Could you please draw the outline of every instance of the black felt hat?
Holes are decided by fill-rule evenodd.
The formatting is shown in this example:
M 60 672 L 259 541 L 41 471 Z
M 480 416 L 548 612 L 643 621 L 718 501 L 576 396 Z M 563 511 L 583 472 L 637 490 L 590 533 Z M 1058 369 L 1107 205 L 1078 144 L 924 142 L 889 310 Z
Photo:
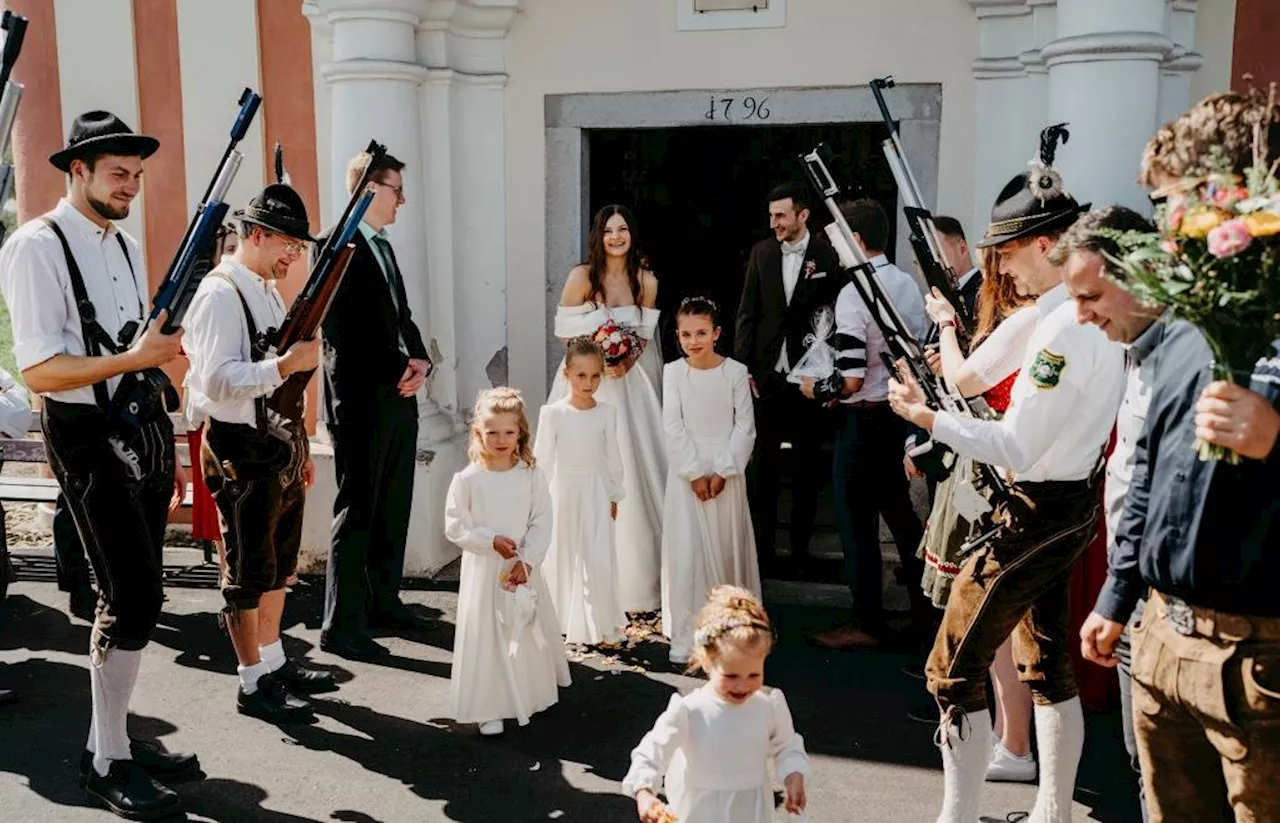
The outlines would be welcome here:
M 159 148 L 159 141 L 153 137 L 134 133 L 120 118 L 108 112 L 98 110 L 78 115 L 69 132 L 67 147 L 49 157 L 52 165 L 64 172 L 69 172 L 71 162 L 92 152 L 98 152 L 147 158 Z
M 1070 137 L 1065 123 L 1048 127 L 1041 132 L 1040 147 L 1037 157 L 1029 163 L 1029 170 L 1012 178 L 1001 191 L 992 209 L 990 224 L 977 247 L 983 248 L 999 245 L 1019 238 L 1069 226 L 1075 222 L 1079 215 L 1089 209 L 1090 204 L 1081 205 L 1063 187 L 1061 175 L 1052 166 L 1059 138 L 1064 145 Z
M 260 194 L 255 196 L 244 209 L 236 211 L 232 216 L 235 220 L 259 225 L 267 229 L 296 239 L 314 242 L 315 238 L 308 233 L 309 225 L 305 205 L 301 197 L 291 186 L 281 183 L 276 183 L 267 186 Z

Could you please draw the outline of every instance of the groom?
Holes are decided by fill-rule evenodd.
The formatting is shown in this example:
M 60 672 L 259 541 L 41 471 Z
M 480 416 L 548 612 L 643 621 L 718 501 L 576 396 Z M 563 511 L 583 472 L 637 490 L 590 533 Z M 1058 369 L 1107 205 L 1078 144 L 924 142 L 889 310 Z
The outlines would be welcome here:
M 828 309 L 834 330 L 834 303 L 843 283 L 838 258 L 823 236 L 809 232 L 810 202 L 808 188 L 794 182 L 774 188 L 768 196 L 769 221 L 774 236 L 758 242 L 751 252 L 736 322 L 734 357 L 750 369 L 755 407 L 757 434 L 750 475 L 750 501 L 755 526 L 757 547 L 764 574 L 777 573 L 779 564 L 775 546 L 779 485 L 779 455 L 782 441 L 791 443 L 793 472 L 790 529 L 792 572 L 804 571 L 821 484 L 830 475 L 821 458 L 821 444 L 830 424 L 822 405 L 804 397 L 796 383 L 787 382 L 787 374 L 806 352 L 806 336 L 812 334 L 815 316 Z

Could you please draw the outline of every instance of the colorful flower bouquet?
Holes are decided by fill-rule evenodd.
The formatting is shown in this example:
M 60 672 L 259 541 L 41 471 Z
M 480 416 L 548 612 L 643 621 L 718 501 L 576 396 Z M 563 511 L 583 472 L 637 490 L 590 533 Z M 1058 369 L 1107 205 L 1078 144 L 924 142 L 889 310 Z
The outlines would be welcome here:
M 603 350 L 606 366 L 617 366 L 639 353 L 640 345 L 640 339 L 633 329 L 610 318 L 596 330 L 592 338 Z
M 1258 360 L 1275 354 L 1273 343 L 1280 335 L 1280 188 L 1275 165 L 1268 165 L 1265 132 L 1260 128 L 1255 130 L 1252 165 L 1241 175 L 1233 172 L 1219 151 L 1211 150 L 1204 164 L 1209 173 L 1164 188 L 1176 192 L 1155 210 L 1158 233 L 1107 233 L 1120 247 L 1120 257 L 1111 259 L 1126 276 L 1125 287 L 1145 303 L 1170 309 L 1175 316 L 1194 324 L 1203 333 L 1214 356 L 1214 379 L 1247 385 Z M 1224 460 L 1237 465 L 1241 456 L 1224 447 L 1196 441 L 1201 460 Z

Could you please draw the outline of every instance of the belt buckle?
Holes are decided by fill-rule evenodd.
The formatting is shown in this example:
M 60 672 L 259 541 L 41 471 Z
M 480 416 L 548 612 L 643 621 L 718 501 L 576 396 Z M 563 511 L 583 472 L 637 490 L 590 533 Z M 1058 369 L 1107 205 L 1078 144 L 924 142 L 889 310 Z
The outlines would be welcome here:
M 1184 601 L 1175 597 L 1166 597 L 1167 608 L 1167 618 L 1174 631 L 1183 636 L 1192 636 L 1195 632 L 1194 610 Z

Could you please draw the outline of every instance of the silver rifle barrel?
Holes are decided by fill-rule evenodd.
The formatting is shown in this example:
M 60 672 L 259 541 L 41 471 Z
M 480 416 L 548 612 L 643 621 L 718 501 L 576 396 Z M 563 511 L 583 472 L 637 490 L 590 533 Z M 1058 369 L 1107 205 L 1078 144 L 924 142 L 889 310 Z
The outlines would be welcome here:
M 0 157 L 7 150 L 11 137 L 12 130 L 20 101 L 24 91 L 24 85 L 9 80 L 5 85 L 3 94 L 0 98 Z
M 896 136 L 882 142 L 882 146 L 887 161 L 906 206 L 924 210 L 923 202 L 916 182 Z M 945 267 L 946 263 L 940 238 L 932 219 L 922 221 L 926 243 L 935 260 Z
M 245 156 L 237 150 L 231 150 L 216 179 L 210 191 L 207 202 L 224 202 L 228 191 Z

